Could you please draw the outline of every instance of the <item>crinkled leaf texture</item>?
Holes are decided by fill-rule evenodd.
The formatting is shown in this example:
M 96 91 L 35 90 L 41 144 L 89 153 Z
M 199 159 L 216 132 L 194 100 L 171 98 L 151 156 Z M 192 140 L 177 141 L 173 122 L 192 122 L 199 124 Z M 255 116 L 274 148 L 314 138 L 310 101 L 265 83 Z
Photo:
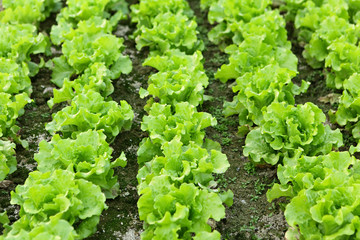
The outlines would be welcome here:
M 6 9 L 0 12 L 0 22 L 7 23 L 18 23 L 37 24 L 45 19 L 49 16 L 51 12 L 57 12 L 61 7 L 61 0 L 2 0 L 2 7 Z
M 224 83 L 230 79 L 235 79 L 239 77 L 248 72 L 252 72 L 259 68 L 265 67 L 266 65 L 273 64 L 277 64 L 283 68 L 287 68 L 297 73 L 297 57 L 289 49 L 281 47 L 275 47 L 270 45 L 263 42 L 263 38 L 260 36 L 254 36 L 247 37 L 239 46 L 235 45 L 230 45 L 224 51 L 230 55 L 229 60 L 229 64 L 222 65 L 220 69 L 216 72 L 215 77 L 219 79 Z
M 225 116 L 229 116 L 235 114 L 239 115 L 239 126 L 247 124 L 251 126 L 254 123 L 259 126 L 263 118 L 263 111 L 266 111 L 266 107 L 270 105 L 273 102 L 284 102 L 292 105 L 295 104 L 294 96 L 306 91 L 310 83 L 303 81 L 301 86 L 296 85 L 290 80 L 297 74 L 289 69 L 280 67 L 276 64 L 269 64 L 263 68 L 259 68 L 256 72 L 249 72 L 238 78 L 236 80 L 237 85 L 232 88 L 233 92 L 237 93 L 232 102 L 224 102 L 224 112 Z
M 52 40 L 57 44 L 63 43 L 62 47 L 62 51 L 64 55 L 53 60 L 54 65 L 53 68 L 52 80 L 57 86 L 61 87 L 65 78 L 70 78 L 73 73 L 82 74 L 85 70 L 90 68 L 97 63 L 102 63 L 109 69 L 111 80 L 119 77 L 121 73 L 128 74 L 132 69 L 132 63 L 128 56 L 121 55 L 124 48 L 123 43 L 124 39 L 118 38 L 111 33 L 113 28 L 110 21 L 97 17 L 93 17 L 88 20 L 79 22 L 76 29 L 74 29 L 70 26 L 65 24 L 53 27 L 51 34 Z
M 24 92 L 30 95 L 32 91 L 31 81 L 29 77 L 29 69 L 27 65 L 23 62 L 19 64 L 13 59 L 6 58 L 0 57 L 0 92 L 12 94 L 16 94 L 22 92 Z
M 23 62 L 30 63 L 31 59 L 30 54 L 49 53 L 49 39 L 42 34 L 37 34 L 37 30 L 35 26 L 28 24 L 5 24 L 0 22 L 0 32 L 2 33 L 2 37 L 0 39 L 0 57 L 4 57 L 6 58 L 13 59 L 19 63 Z
M 195 107 L 186 102 L 175 104 L 175 110 L 173 114 L 171 105 L 167 105 L 155 103 L 151 106 L 148 116 L 144 116 L 141 128 L 144 131 L 149 131 L 150 139 L 157 143 L 164 143 L 169 141 L 178 135 L 181 137 L 181 141 L 186 145 L 189 141 L 193 141 L 201 145 L 205 135 L 204 129 L 210 126 L 213 126 L 217 123 L 215 118 L 208 113 L 202 112 L 197 112 Z
M 85 70 L 84 73 L 74 80 L 72 81 L 64 77 L 60 78 L 65 80 L 61 84 L 59 81 L 59 85 L 62 85 L 61 89 L 54 89 L 53 91 L 54 97 L 48 101 L 49 108 L 52 108 L 54 104 L 72 100 L 75 96 L 87 91 L 91 89 L 95 91 L 100 93 L 106 99 L 112 92 L 113 94 L 114 88 L 111 79 L 111 73 L 109 69 L 102 63 L 95 63 Z
M 122 129 L 127 130 L 131 129 L 132 122 L 134 115 L 132 108 L 126 101 L 120 101 L 120 105 L 113 101 L 106 101 L 100 94 L 91 89 L 81 94 L 76 96 L 71 103 L 71 106 L 65 107 L 60 111 L 53 115 L 53 120 L 45 126 L 49 133 L 54 134 L 57 132 L 62 132 L 63 136 L 75 138 L 79 133 L 87 131 L 90 129 L 97 130 L 103 130 L 105 135 L 107 136 L 107 141 L 110 142 L 119 134 Z
M 272 2 L 269 0 L 222 0 L 218 1 L 208 0 L 201 0 L 201 5 L 202 9 L 209 8 L 208 19 L 211 24 L 218 23 L 208 34 L 210 40 L 217 44 L 228 39 L 233 37 L 238 31 L 235 26 L 238 24 L 246 23 L 257 16 L 262 15 L 271 3 Z
M 187 16 L 189 18 L 193 17 L 193 12 L 190 7 L 187 1 L 179 0 L 170 0 L 166 1 L 166 5 L 162 0 L 142 0 L 140 3 L 131 5 L 131 21 L 137 23 L 137 30 L 134 34 L 136 37 L 140 33 L 139 29 L 143 26 L 149 27 L 152 26 L 153 19 L 160 13 L 171 13 L 173 14 L 180 13 Z
M 193 52 L 197 50 L 202 50 L 203 46 L 202 42 L 198 40 L 197 35 L 197 24 L 194 20 L 190 19 L 185 15 L 180 12 L 173 14 L 170 12 L 158 14 L 152 21 L 152 26 L 143 26 L 139 29 L 140 33 L 136 38 L 136 48 L 139 50 L 146 46 L 150 47 L 150 51 L 158 51 L 159 53 L 163 53 L 172 48 L 179 49 L 186 52 Z
M 360 74 L 354 73 L 351 77 L 345 80 L 343 84 L 344 90 L 341 97 L 339 102 L 339 106 L 335 114 L 330 115 L 333 121 L 337 122 L 341 126 L 347 125 L 348 128 L 352 130 L 353 137 L 360 138 L 360 126 L 358 122 L 360 114 L 359 106 L 360 102 Z
M 119 192 L 119 185 L 113 169 L 118 166 L 124 167 L 126 164 L 126 159 L 124 153 L 117 159 L 115 161 L 111 162 L 112 149 L 106 141 L 106 136 L 100 131 L 89 130 L 89 131 L 81 133 L 74 140 L 70 139 L 63 139 L 58 135 L 54 135 L 50 142 L 42 141 L 39 145 L 39 152 L 33 157 L 38 164 L 37 169 L 41 172 L 54 171 L 57 169 L 67 169 L 70 167 L 74 169 L 76 179 L 84 179 L 101 187 L 107 198 L 115 198 Z
M 23 93 L 12 96 L 12 95 L 6 93 L 0 92 L 0 137 L 4 136 L 5 137 L 10 137 L 18 140 L 17 135 L 19 128 L 16 124 L 16 119 L 24 113 L 24 106 L 32 101 L 25 92 Z
M 154 176 L 167 175 L 173 182 L 186 183 L 193 183 L 208 187 L 214 184 L 214 173 L 220 174 L 225 172 L 230 167 L 226 155 L 217 150 L 204 148 L 193 142 L 189 142 L 189 144 L 185 145 L 180 141 L 180 137 L 176 136 L 172 141 L 164 143 L 161 148 L 163 156 L 154 156 L 150 164 L 146 164 L 139 170 L 138 179 L 140 184 L 139 189 L 143 188 L 148 185 L 153 175 Z
M 249 133 L 245 142 L 244 155 L 249 157 L 256 162 L 264 161 L 270 164 L 275 164 L 284 157 L 293 157 L 299 151 L 308 156 L 314 156 L 329 153 L 333 147 L 337 148 L 343 145 L 342 135 L 339 129 L 335 130 L 331 130 L 329 126 L 324 124 L 326 117 L 321 110 L 315 105 L 309 102 L 303 105 L 292 106 L 285 103 L 279 103 L 273 102 L 263 113 L 263 120 L 258 128 L 256 128 Z
M 79 239 L 79 236 L 69 222 L 65 220 L 60 218 L 60 216 L 54 216 L 56 217 L 51 217 L 49 221 L 45 222 L 40 222 L 35 226 L 31 226 L 31 220 L 29 217 L 25 217 L 21 218 L 13 224 L 11 230 L 7 232 L 5 232 L 3 236 L 0 236 L 0 240 L 14 240 L 18 239 L 25 240 L 34 240 L 32 239 L 40 240 L 44 239 L 49 240 L 59 240 L 57 239 L 66 240 L 74 240 Z
M 37 171 L 31 172 L 23 185 L 17 185 L 15 192 L 11 192 L 11 204 L 16 204 L 20 205 L 20 218 L 18 222 L 24 221 L 28 221 L 28 228 L 33 229 L 54 218 L 62 219 L 68 222 L 72 225 L 78 224 L 75 230 L 80 238 L 85 238 L 96 231 L 96 226 L 99 221 L 101 212 L 108 207 L 105 204 L 105 196 L 101 191 L 100 187 L 83 179 L 76 179 L 75 175 L 72 171 L 58 169 L 54 171 L 42 173 Z M 12 231 L 16 231 L 16 223 Z
M 190 239 L 195 232 L 198 240 L 205 236 L 209 236 L 213 239 L 220 239 L 220 235 L 217 231 L 211 232 L 211 228 L 208 224 L 208 220 L 211 218 L 218 221 L 225 216 L 225 209 L 219 196 L 215 193 L 211 192 L 207 189 L 201 189 L 190 183 L 183 183 L 178 187 L 170 181 L 169 177 L 165 175 L 153 177 L 146 188 L 144 188 L 139 192 L 140 196 L 138 204 L 140 220 L 144 220 L 147 227 L 141 236 L 143 240 L 166 239 Z
M 349 156 L 348 152 L 332 152 L 328 155 L 324 156 L 303 158 L 297 163 L 295 163 L 294 168 L 286 167 L 283 177 L 285 181 L 290 180 L 294 185 L 294 189 L 299 191 L 286 207 L 285 216 L 290 226 L 299 231 L 303 239 L 356 239 L 360 238 L 360 221 L 358 212 L 360 201 L 359 197 L 360 190 L 359 165 L 359 161 Z M 289 231 L 294 233 L 294 230 Z
M 203 58 L 200 51 L 195 52 L 193 55 L 188 55 L 178 50 L 170 50 L 161 56 L 151 56 L 145 60 L 144 65 L 153 67 L 157 69 L 158 73 L 151 75 L 148 81 L 149 84 L 146 92 L 142 90 L 141 98 L 150 95 L 159 98 L 161 103 L 175 105 L 179 102 L 188 102 L 192 105 L 197 106 L 203 102 L 204 87 L 205 89 L 208 85 L 208 79 L 203 68 L 201 61 Z
M 3 181 L 6 177 L 9 174 L 13 173 L 17 168 L 17 163 L 15 155 L 15 144 L 10 142 L 11 141 L 6 141 L 0 140 L 0 181 Z

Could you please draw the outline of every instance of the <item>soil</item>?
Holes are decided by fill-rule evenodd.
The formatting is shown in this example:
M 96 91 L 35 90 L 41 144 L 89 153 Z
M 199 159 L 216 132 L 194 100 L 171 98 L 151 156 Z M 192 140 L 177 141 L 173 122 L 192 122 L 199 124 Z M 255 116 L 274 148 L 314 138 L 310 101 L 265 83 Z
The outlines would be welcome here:
M 266 198 L 266 192 L 276 181 L 276 167 L 265 165 L 256 166 L 241 154 L 245 138 L 238 135 L 238 122 L 237 117 L 224 118 L 222 114 L 224 101 L 231 101 L 234 95 L 231 88 L 232 81 L 225 84 L 214 79 L 214 74 L 221 65 L 227 62 L 227 56 L 218 47 L 207 40 L 207 33 L 212 27 L 207 20 L 207 12 L 201 11 L 198 0 L 189 0 L 190 4 L 195 13 L 198 24 L 199 36 L 205 43 L 204 58 L 204 66 L 211 83 L 204 93 L 213 99 L 203 103 L 199 110 L 211 113 L 218 121 L 218 126 L 207 129 L 207 137 L 221 143 L 223 151 L 227 156 L 231 166 L 225 174 L 217 176 L 220 189 L 224 190 L 231 189 L 234 194 L 234 205 L 226 209 L 226 218 L 211 225 L 221 233 L 223 239 L 239 240 L 256 239 L 283 239 L 287 226 L 282 210 L 286 200 L 282 199 L 269 203 Z M 136 176 L 138 169 L 136 153 L 140 142 L 147 134 L 140 129 L 142 117 L 145 113 L 144 108 L 146 100 L 139 97 L 138 92 L 140 87 L 147 88 L 147 78 L 155 71 L 148 67 L 143 67 L 142 63 L 148 54 L 147 50 L 138 51 L 135 47 L 135 41 L 130 37 L 136 26 L 127 20 L 120 23 L 115 34 L 125 39 L 126 49 L 124 53 L 130 57 L 133 63 L 133 71 L 128 75 L 123 75 L 113 82 L 115 90 L 111 97 L 116 101 L 125 100 L 132 106 L 135 113 L 135 119 L 131 130 L 120 133 L 111 146 L 114 148 L 113 157 L 117 158 L 124 150 L 128 160 L 127 167 L 116 169 L 122 193 L 116 199 L 107 201 L 108 209 L 103 212 L 97 232 L 87 239 L 92 240 L 103 240 L 122 239 L 127 240 L 140 239 L 142 224 L 138 217 L 137 206 L 138 195 L 136 190 L 137 184 Z M 46 101 L 51 97 L 54 86 L 50 81 L 51 73 L 48 69 L 44 68 L 32 79 L 33 91 L 32 98 L 34 102 L 26 106 L 25 114 L 18 119 L 18 124 L 21 128 L 21 137 L 29 142 L 29 148 L 25 149 L 18 145 L 16 150 L 19 169 L 0 184 L 0 212 L 7 211 L 11 221 L 15 221 L 18 217 L 19 208 L 10 204 L 10 192 L 14 190 L 16 185 L 24 183 L 29 173 L 36 168 L 36 163 L 33 159 L 33 155 L 38 151 L 38 145 L 41 140 L 50 141 L 50 136 L 45 129 L 45 123 L 50 122 L 52 113 L 60 110 L 64 106 L 57 106 L 50 111 Z M 323 98 L 335 92 L 326 87 L 323 71 L 311 69 L 302 57 L 302 47 L 297 45 L 296 36 L 290 24 L 288 28 L 289 38 L 293 40 L 293 52 L 299 57 L 299 75 L 293 80 L 298 83 L 302 78 L 312 83 L 308 92 L 296 97 L 296 103 L 301 104 L 309 101 L 315 103 L 326 113 L 332 108 L 336 108 L 336 104 Z M 50 28 L 55 22 L 55 15 L 53 15 L 40 26 L 41 31 L 49 34 Z M 342 128 L 348 147 L 352 142 L 350 135 Z M 59 49 L 54 48 L 52 52 L 59 53 Z M 129 4 L 134 4 L 135 0 L 128 0 Z

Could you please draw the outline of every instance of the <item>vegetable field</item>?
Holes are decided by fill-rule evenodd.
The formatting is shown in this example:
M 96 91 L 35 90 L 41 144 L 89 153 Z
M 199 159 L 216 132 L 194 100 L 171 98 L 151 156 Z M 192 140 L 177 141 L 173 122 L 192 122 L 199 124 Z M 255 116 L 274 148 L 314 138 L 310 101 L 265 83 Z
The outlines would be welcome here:
M 9 240 L 141 239 L 150 240 L 192 239 L 197 240 L 244 239 L 331 240 L 360 239 L 360 63 L 360 0 L 191 0 L 3 0 L 0 5 L 0 220 L 2 233 L 0 239 Z

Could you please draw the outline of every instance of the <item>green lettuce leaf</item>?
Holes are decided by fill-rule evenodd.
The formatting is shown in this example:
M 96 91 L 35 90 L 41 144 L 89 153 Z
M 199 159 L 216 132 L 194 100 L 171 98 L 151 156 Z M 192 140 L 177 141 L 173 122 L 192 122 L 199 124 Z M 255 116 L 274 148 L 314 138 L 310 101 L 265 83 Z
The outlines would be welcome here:
M 104 133 L 107 137 L 108 142 L 112 142 L 122 129 L 127 130 L 131 128 L 132 121 L 134 117 L 134 114 L 130 105 L 125 101 L 120 101 L 120 105 L 113 101 L 107 101 L 97 92 L 91 89 L 81 94 L 76 96 L 71 103 L 71 106 L 66 107 L 60 111 L 53 115 L 53 119 L 51 123 L 46 124 L 46 130 L 53 135 L 57 132 L 62 132 L 63 136 L 75 138 L 77 134 L 87 131 L 90 129 L 97 130 L 104 130 Z
M 186 15 L 184 15 L 180 12 L 173 14 L 170 12 L 165 13 L 160 13 L 151 21 L 152 25 L 150 26 L 142 26 L 139 30 L 139 34 L 136 38 L 136 48 L 140 51 L 143 47 L 148 46 L 151 51 L 158 51 L 162 53 L 172 48 L 174 48 L 191 53 L 197 50 L 202 50 L 203 44 L 198 40 L 197 35 L 197 23 L 193 20 L 189 19 Z
M 145 60 L 144 65 L 153 67 L 157 69 L 158 73 L 154 74 L 149 78 L 147 91 L 140 95 L 144 97 L 148 95 L 159 98 L 161 103 L 166 104 L 164 103 L 175 105 L 179 102 L 188 102 L 192 105 L 197 106 L 203 102 L 204 88 L 208 87 L 208 78 L 205 73 L 201 61 L 203 58 L 200 51 L 195 52 L 193 55 L 188 55 L 178 50 L 170 50 L 161 56 L 151 56 Z
M 111 162 L 113 150 L 106 141 L 106 136 L 100 131 L 89 130 L 89 131 L 81 133 L 74 140 L 70 139 L 63 139 L 58 135 L 54 135 L 50 142 L 42 141 L 39 145 L 39 152 L 33 157 L 38 164 L 37 169 L 41 172 L 54 171 L 57 169 L 67 169 L 71 166 L 75 174 L 75 179 L 84 179 L 101 187 L 107 198 L 115 198 L 119 192 L 119 186 L 113 168 L 126 165 L 126 158 L 123 152 L 117 160 Z
M 224 112 L 225 116 L 229 116 L 235 114 L 239 115 L 239 125 L 241 126 L 247 124 L 251 126 L 254 123 L 259 126 L 263 118 L 263 111 L 273 102 L 284 102 L 292 105 L 295 104 L 294 96 L 306 91 L 310 83 L 303 81 L 300 87 L 294 84 L 291 80 L 296 74 L 296 73 L 286 68 L 282 68 L 275 64 L 269 64 L 263 68 L 259 68 L 257 71 L 245 73 L 244 75 L 236 79 L 237 84 L 232 88 L 234 93 L 237 93 L 232 102 L 224 102 Z
M 75 175 L 72 171 L 59 169 L 52 172 L 41 173 L 37 171 L 31 172 L 23 185 L 18 185 L 13 193 L 11 193 L 11 204 L 16 204 L 20 205 L 20 219 L 30 217 L 30 227 L 36 226 L 48 221 L 54 217 L 68 221 L 71 225 L 78 224 L 75 230 L 79 235 L 79 237 L 84 238 L 95 232 L 97 223 L 99 222 L 99 218 L 102 211 L 108 207 L 105 204 L 105 197 L 99 187 L 83 179 L 75 179 Z
M 326 117 L 321 110 L 314 104 L 309 102 L 303 105 L 292 106 L 285 103 L 279 103 L 273 102 L 264 112 L 263 120 L 258 128 L 256 128 L 249 133 L 245 142 L 244 155 L 249 157 L 256 162 L 264 161 L 273 165 L 280 161 L 285 157 L 295 157 L 298 151 L 307 156 L 314 156 L 329 153 L 333 147 L 337 148 L 343 145 L 342 136 L 339 129 L 335 130 L 331 130 L 330 126 L 324 124 Z
M 30 95 L 32 91 L 31 81 L 29 77 L 29 69 L 27 65 L 23 62 L 20 64 L 17 63 L 12 59 L 0 57 L 0 92 L 12 94 L 16 94 L 22 92 L 24 92 Z

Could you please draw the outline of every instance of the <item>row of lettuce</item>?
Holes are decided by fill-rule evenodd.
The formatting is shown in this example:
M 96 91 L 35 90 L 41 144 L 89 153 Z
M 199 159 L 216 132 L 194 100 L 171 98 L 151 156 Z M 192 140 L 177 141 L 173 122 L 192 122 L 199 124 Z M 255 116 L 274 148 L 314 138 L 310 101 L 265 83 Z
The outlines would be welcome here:
M 147 115 L 143 117 L 141 129 L 148 132 L 149 136 L 140 143 L 138 154 L 139 171 L 137 176 L 139 200 L 138 207 L 140 220 L 144 220 L 144 231 L 141 235 L 141 239 L 208 239 L 221 239 L 220 233 L 210 227 L 210 219 L 218 221 L 225 217 L 225 208 L 223 204 L 231 205 L 233 197 L 232 191 L 224 192 L 217 188 L 215 175 L 223 173 L 228 169 L 229 165 L 226 155 L 222 154 L 219 144 L 205 137 L 205 128 L 216 125 L 216 119 L 206 112 L 197 112 L 197 106 L 204 101 L 204 89 L 208 84 L 208 78 L 205 73 L 202 63 L 202 54 L 203 44 L 197 37 L 197 25 L 193 12 L 185 0 L 156 1 L 152 0 L 141 0 L 140 3 L 131 6 L 131 20 L 138 25 L 134 35 L 138 51 L 146 47 L 150 50 L 148 58 L 144 61 L 144 65 L 154 67 L 158 72 L 149 76 L 147 89 L 140 89 L 140 97 L 149 97 L 145 108 Z
M 62 110 L 53 114 L 51 123 L 46 124 L 46 128 L 52 136 L 51 140 L 39 142 L 39 151 L 34 157 L 37 163 L 37 170 L 31 173 L 23 185 L 19 185 L 11 195 L 11 203 L 20 206 L 19 219 L 10 226 L 6 218 L 2 217 L 5 229 L 0 239 L 83 239 L 95 232 L 103 210 L 107 208 L 105 202 L 107 198 L 115 198 L 119 192 L 119 184 L 114 172 L 115 167 L 126 165 L 126 158 L 123 152 L 117 159 L 112 161 L 112 149 L 109 145 L 121 131 L 130 129 L 134 114 L 130 105 L 125 101 L 118 103 L 112 100 L 110 95 L 114 90 L 112 80 L 117 79 L 121 73 L 128 73 L 133 69 L 130 59 L 122 54 L 124 40 L 111 34 L 120 20 L 125 18 L 127 13 L 126 1 L 98 0 L 68 0 L 56 18 L 57 24 L 52 27 L 50 37 L 53 44 L 60 46 L 63 54 L 46 63 L 46 67 L 53 69 L 52 80 L 60 89 L 54 89 L 54 96 L 48 103 L 51 109 L 57 102 L 67 105 Z M 24 11 L 30 11 L 29 18 L 37 15 L 29 5 L 39 6 L 42 11 L 58 9 L 49 1 L 19 1 L 18 8 L 4 4 L 5 10 L 25 14 Z M 17 49 L 14 54 L 25 52 Z
M 352 146 L 349 152 L 339 152 L 333 151 L 343 145 L 342 135 L 339 129 L 333 130 L 326 123 L 326 116 L 316 105 L 309 103 L 296 105 L 293 97 L 306 91 L 310 83 L 294 84 L 291 80 L 297 73 L 297 58 L 291 51 L 291 44 L 287 39 L 286 23 L 278 9 L 273 9 L 271 0 L 248 1 L 232 0 L 201 0 L 202 9 L 209 9 L 208 18 L 210 23 L 218 23 L 209 33 L 209 39 L 223 47 L 226 53 L 230 55 L 228 64 L 224 64 L 216 73 L 216 77 L 224 82 L 236 78 L 233 88 L 235 95 L 233 101 L 224 103 L 224 112 L 225 116 L 239 115 L 239 132 L 251 131 L 247 134 L 243 153 L 256 163 L 278 164 L 277 173 L 280 183 L 274 185 L 267 195 L 269 201 L 281 197 L 287 197 L 290 201 L 285 210 L 285 217 L 290 226 L 286 234 L 286 239 L 360 239 L 360 203 L 359 192 L 360 188 L 359 161 L 350 155 L 360 149 Z M 287 19 L 295 18 L 295 25 L 299 30 L 299 39 L 306 41 L 304 55 L 314 67 L 319 66 L 325 61 L 328 85 L 345 89 L 336 115 L 338 119 L 346 115 L 349 122 L 357 119 L 356 95 L 351 95 L 356 92 L 357 80 L 357 27 L 356 23 L 358 18 L 356 1 L 288 1 L 284 9 L 288 10 Z M 226 46 L 230 40 L 233 44 Z
M 282 7 L 286 10 L 288 19 L 294 22 L 298 38 L 304 45 L 303 55 L 309 64 L 314 68 L 325 68 L 326 82 L 329 87 L 338 89 L 343 91 L 339 101 L 339 105 L 337 111 L 330 111 L 331 121 L 347 128 L 351 131 L 354 138 L 360 138 L 360 124 L 358 120 L 360 115 L 358 107 L 360 88 L 358 83 L 360 79 L 360 64 L 358 58 L 360 51 L 358 44 L 358 40 L 360 35 L 360 27 L 359 23 L 360 15 L 360 5 L 355 1 L 323 1 L 319 2 L 315 1 L 286 1 L 287 4 Z
M 55 2 L 49 1 L 33 8 L 32 15 L 23 16 L 23 9 L 28 9 L 32 4 L 28 1 L 23 2 L 19 1 L 8 1 L 4 0 L 1 5 L 6 9 L 0 12 L 0 31 L 2 34 L 0 41 L 0 137 L 0 181 L 4 180 L 7 176 L 16 170 L 17 164 L 15 156 L 15 142 L 27 147 L 27 142 L 19 138 L 18 131 L 20 130 L 16 123 L 17 118 L 24 113 L 24 106 L 32 101 L 29 96 L 32 92 L 31 77 L 37 74 L 39 67 L 42 63 L 35 63 L 32 56 L 36 54 L 50 54 L 49 39 L 43 34 L 38 32 L 37 27 L 40 21 L 45 19 L 50 14 L 52 10 L 56 10 Z

